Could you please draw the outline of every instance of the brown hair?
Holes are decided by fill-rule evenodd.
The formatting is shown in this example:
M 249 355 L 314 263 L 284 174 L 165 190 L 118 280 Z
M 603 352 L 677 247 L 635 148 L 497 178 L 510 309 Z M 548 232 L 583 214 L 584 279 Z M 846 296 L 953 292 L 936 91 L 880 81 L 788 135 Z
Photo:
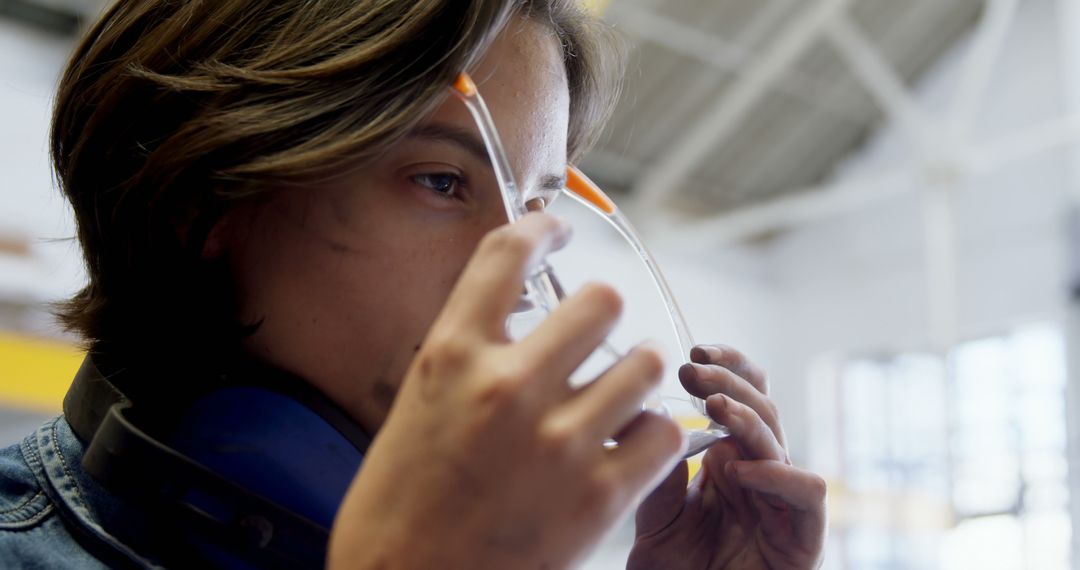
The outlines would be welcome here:
M 552 27 L 562 41 L 572 100 L 568 154 L 575 159 L 589 146 L 614 105 L 620 72 L 606 30 L 581 12 L 572 0 L 118 0 L 100 19 L 77 48 L 59 86 L 51 136 L 53 161 L 61 188 L 73 206 L 89 277 L 87 286 L 59 308 L 60 319 L 89 343 L 104 341 L 139 350 L 168 345 L 171 349 L 207 349 L 239 336 L 228 283 L 220 266 L 199 257 L 207 233 L 223 212 L 274 187 L 317 179 L 382 152 L 439 103 L 453 77 L 474 62 L 515 12 Z

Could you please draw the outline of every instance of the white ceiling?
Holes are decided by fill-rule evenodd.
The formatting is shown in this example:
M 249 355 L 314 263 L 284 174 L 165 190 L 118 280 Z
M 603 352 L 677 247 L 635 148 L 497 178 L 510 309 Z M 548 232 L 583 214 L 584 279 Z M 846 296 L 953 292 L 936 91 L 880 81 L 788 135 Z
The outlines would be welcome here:
M 672 209 L 684 215 L 711 216 L 798 192 L 823 181 L 842 158 L 850 154 L 883 119 L 882 109 L 853 72 L 851 63 L 829 38 L 839 35 L 855 53 L 875 52 L 904 87 L 912 83 L 977 22 L 984 8 L 984 0 L 612 0 L 605 15 L 627 39 L 631 57 L 623 98 L 598 148 L 582 163 L 585 170 L 611 191 L 632 193 L 635 202 Z M 845 24 L 835 35 L 837 19 Z

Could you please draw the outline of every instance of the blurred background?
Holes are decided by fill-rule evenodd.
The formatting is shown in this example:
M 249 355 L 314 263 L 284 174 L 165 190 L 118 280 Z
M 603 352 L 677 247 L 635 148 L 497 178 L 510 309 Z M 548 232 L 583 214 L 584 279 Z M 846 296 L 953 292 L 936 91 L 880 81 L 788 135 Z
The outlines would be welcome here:
M 624 97 L 601 143 L 582 164 L 639 226 L 663 266 L 699 341 L 736 345 L 771 372 L 772 396 L 782 411 L 793 460 L 822 474 L 830 483 L 831 530 L 827 569 L 1080 569 L 1080 484 L 1080 215 L 1080 0 L 609 0 L 591 4 L 624 35 L 631 59 Z M 59 409 L 59 401 L 81 356 L 49 315 L 48 304 L 76 290 L 83 278 L 69 210 L 55 189 L 47 161 L 49 106 L 57 77 L 80 30 L 104 6 L 100 0 L 0 0 L 0 444 L 11 444 Z M 632 532 L 627 525 L 600 548 L 588 568 L 621 568 Z M 618 239 L 584 228 L 591 247 L 621 251 Z M 636 261 L 613 253 L 616 263 Z

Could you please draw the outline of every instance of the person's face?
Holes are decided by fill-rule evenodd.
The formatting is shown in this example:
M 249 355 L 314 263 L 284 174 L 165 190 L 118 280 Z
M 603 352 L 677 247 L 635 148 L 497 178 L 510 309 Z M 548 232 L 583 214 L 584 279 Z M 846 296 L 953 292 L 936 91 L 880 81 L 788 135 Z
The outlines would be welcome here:
M 303 377 L 339 404 L 372 433 L 382 424 L 406 369 L 479 240 L 488 231 L 506 222 L 505 210 L 480 136 L 463 103 L 451 96 L 411 134 L 376 161 L 343 178 L 297 191 L 283 191 L 230 225 L 243 227 L 226 240 L 240 298 L 240 317 L 246 323 L 262 323 L 246 342 L 246 349 L 259 358 Z M 517 178 L 528 199 L 552 199 L 562 186 L 566 165 L 569 95 L 560 46 L 551 30 L 533 23 L 513 22 L 493 44 L 472 74 L 492 113 Z

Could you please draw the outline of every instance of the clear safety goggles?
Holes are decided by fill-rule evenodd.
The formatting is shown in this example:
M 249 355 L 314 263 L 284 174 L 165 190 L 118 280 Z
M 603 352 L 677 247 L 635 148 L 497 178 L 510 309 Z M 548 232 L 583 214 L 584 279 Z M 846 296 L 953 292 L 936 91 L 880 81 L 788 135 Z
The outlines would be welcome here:
M 682 358 L 688 357 L 691 348 L 695 345 L 683 314 L 657 263 L 629 221 L 606 194 L 576 167 L 571 165 L 567 167 L 565 187 L 563 193 L 603 219 L 623 238 L 639 257 L 662 300 Z M 516 221 L 528 213 L 525 197 L 513 174 L 507 154 L 496 129 L 493 119 L 473 80 L 465 73 L 461 73 L 450 89 L 466 106 L 474 119 L 485 144 L 504 204 L 509 222 Z M 526 294 L 533 305 L 548 314 L 556 308 L 564 296 L 563 289 L 551 265 L 544 259 L 535 270 L 529 272 L 525 282 Z M 644 409 L 669 415 L 670 402 L 690 403 L 700 417 L 707 418 L 704 401 L 681 390 L 679 394 L 670 394 L 671 390 L 661 390 L 645 401 Z M 695 455 L 731 433 L 725 427 L 708 420 L 705 427 L 685 429 L 688 440 L 687 456 Z M 615 360 L 620 359 L 624 353 L 605 340 L 599 349 Z

